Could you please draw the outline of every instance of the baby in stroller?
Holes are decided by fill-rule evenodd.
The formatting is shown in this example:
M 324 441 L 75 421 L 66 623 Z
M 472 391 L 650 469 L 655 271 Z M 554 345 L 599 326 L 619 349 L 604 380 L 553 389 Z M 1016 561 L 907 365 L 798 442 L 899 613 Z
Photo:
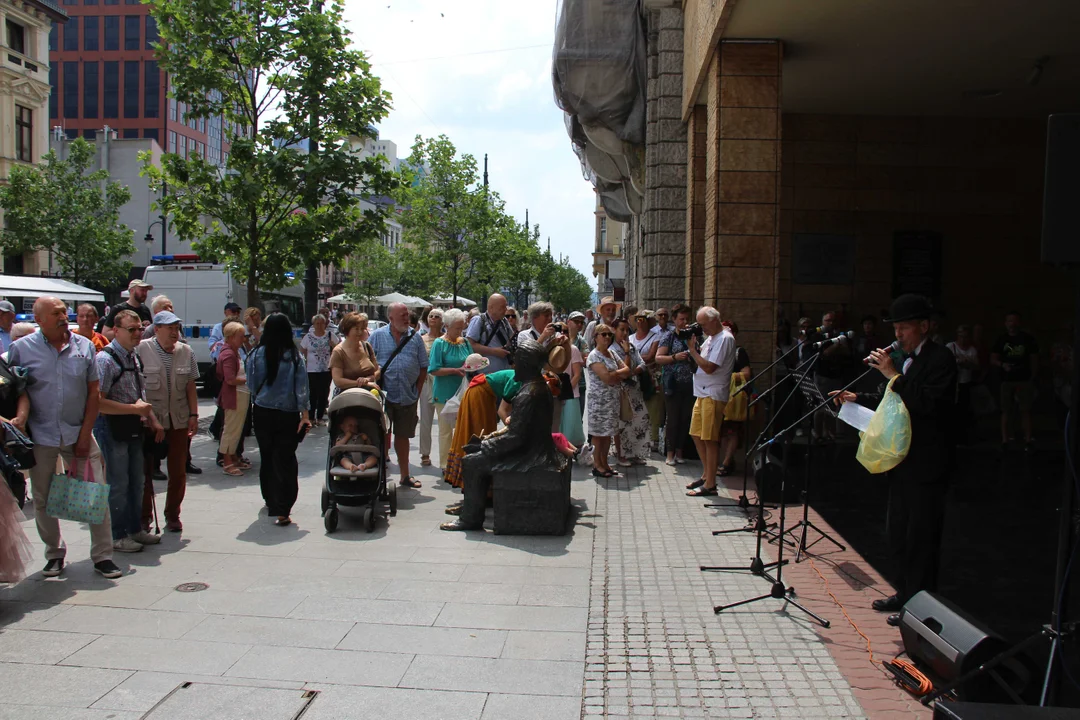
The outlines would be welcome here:
M 335 441 L 334 447 L 356 444 L 363 445 L 372 445 L 371 441 L 366 434 L 359 431 L 359 422 L 357 418 L 352 416 L 345 416 L 341 422 L 340 428 L 341 432 Z M 335 464 L 351 472 L 358 472 L 363 470 L 375 468 L 378 463 L 378 458 L 372 453 L 342 452 Z

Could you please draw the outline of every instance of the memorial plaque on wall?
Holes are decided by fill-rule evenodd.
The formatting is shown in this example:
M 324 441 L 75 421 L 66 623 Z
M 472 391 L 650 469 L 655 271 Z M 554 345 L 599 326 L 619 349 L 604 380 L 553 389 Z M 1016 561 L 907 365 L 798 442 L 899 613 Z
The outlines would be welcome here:
M 894 234 L 893 261 L 893 297 L 908 293 L 916 293 L 929 298 L 936 306 L 940 300 L 941 284 L 941 237 L 938 233 L 927 231 L 899 231 Z
M 801 233 L 793 235 L 792 244 L 792 279 L 795 284 L 816 285 L 851 285 L 854 280 L 855 254 L 855 237 L 845 235 L 811 234 Z

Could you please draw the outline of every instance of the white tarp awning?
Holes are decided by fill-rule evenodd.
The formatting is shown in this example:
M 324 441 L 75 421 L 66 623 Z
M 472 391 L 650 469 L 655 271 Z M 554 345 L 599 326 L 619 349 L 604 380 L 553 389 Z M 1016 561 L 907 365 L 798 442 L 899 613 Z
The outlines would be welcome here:
M 432 302 L 437 305 L 445 305 L 450 306 L 454 304 L 451 296 L 446 295 L 432 296 Z M 459 295 L 457 298 L 457 305 L 468 308 L 475 307 L 477 303 L 469 299 Z
M 54 296 L 69 302 L 105 302 L 104 295 L 97 291 L 63 280 L 54 278 L 12 275 L 0 274 L 0 294 L 8 299 L 15 298 L 37 298 L 45 296 Z
M 357 305 L 368 304 L 375 306 L 386 306 L 396 303 L 401 303 L 411 309 L 430 307 L 431 303 L 419 298 L 414 297 L 395 292 L 380 296 L 371 299 L 370 303 L 364 303 L 346 294 L 335 295 L 327 299 L 327 303 L 342 304 L 355 304 Z

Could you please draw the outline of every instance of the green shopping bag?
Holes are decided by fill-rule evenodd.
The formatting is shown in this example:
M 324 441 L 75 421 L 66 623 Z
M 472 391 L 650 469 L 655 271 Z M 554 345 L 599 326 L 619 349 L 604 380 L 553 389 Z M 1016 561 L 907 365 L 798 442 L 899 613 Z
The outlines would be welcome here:
M 892 386 L 898 376 L 894 376 L 889 382 L 882 400 L 873 415 L 866 430 L 861 436 L 860 444 L 855 457 L 871 474 L 884 473 L 894 468 L 904 460 L 910 449 L 911 437 L 911 424 L 909 414 L 900 396 L 892 390 Z
M 103 523 L 109 504 L 109 485 L 95 483 L 90 458 L 86 458 L 84 470 L 84 479 L 79 479 L 69 467 L 67 474 L 54 474 L 51 481 L 46 509 L 48 515 L 55 518 L 95 524 Z

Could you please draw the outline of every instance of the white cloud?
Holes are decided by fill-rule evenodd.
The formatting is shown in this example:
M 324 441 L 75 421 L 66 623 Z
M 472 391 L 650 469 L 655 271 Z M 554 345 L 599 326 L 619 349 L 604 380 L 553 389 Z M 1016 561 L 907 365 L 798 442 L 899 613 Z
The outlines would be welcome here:
M 376 74 L 394 97 L 394 109 L 380 127 L 382 136 L 398 143 L 400 153 L 406 156 L 415 136 L 448 135 L 461 152 L 472 153 L 482 165 L 484 153 L 489 153 L 491 185 L 507 201 L 507 209 L 522 223 L 528 207 L 530 222 L 541 224 L 542 244 L 550 234 L 553 253 L 566 255 L 591 280 L 594 195 L 583 177 L 566 133 L 562 112 L 554 104 L 550 71 L 556 8 L 556 0 L 383 0 L 373 3 L 347 2 L 346 20 L 358 46 L 369 54 Z M 487 52 L 512 48 L 509 52 Z

